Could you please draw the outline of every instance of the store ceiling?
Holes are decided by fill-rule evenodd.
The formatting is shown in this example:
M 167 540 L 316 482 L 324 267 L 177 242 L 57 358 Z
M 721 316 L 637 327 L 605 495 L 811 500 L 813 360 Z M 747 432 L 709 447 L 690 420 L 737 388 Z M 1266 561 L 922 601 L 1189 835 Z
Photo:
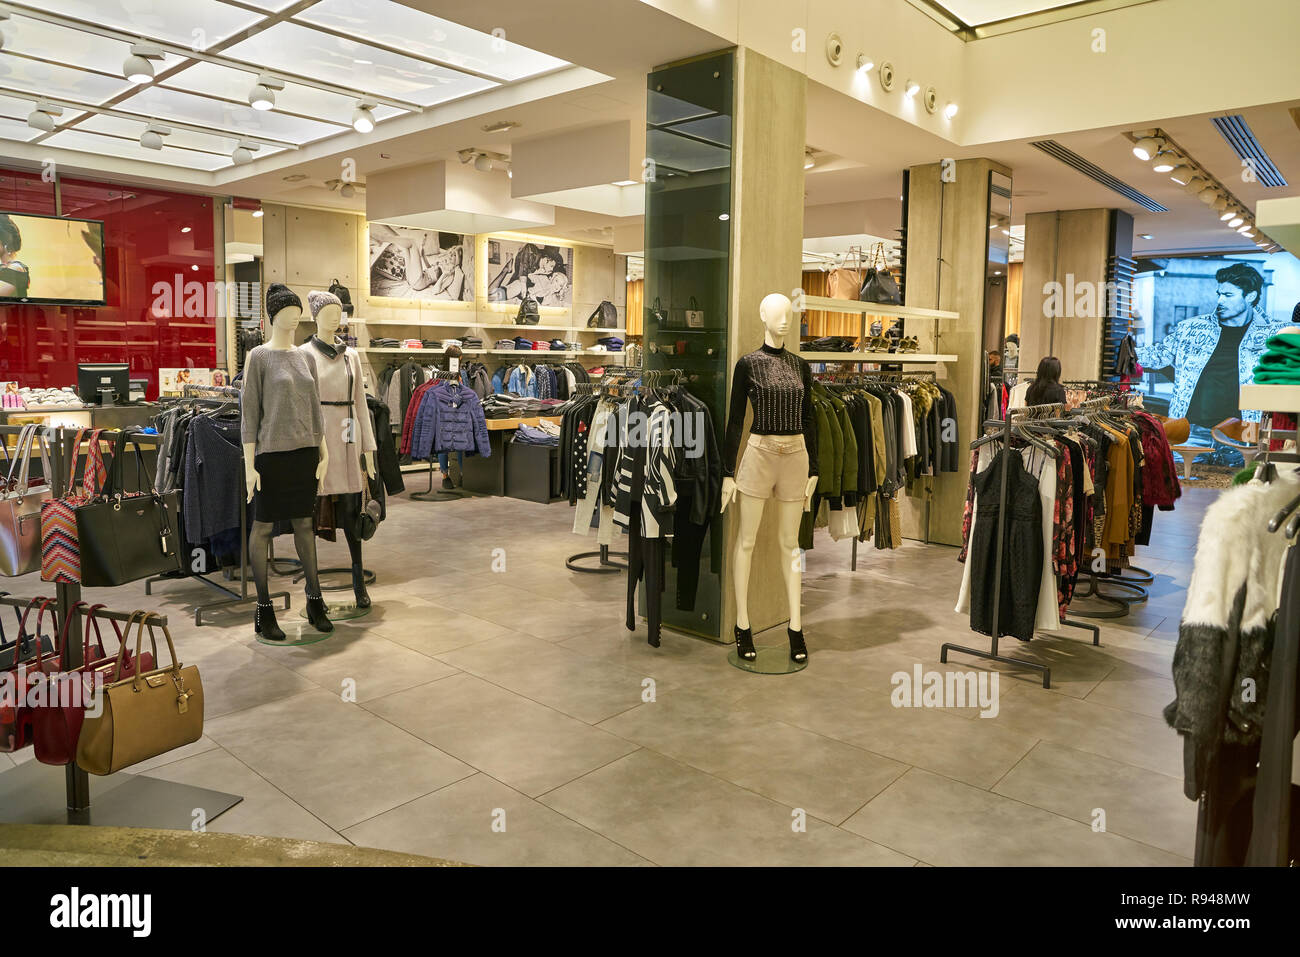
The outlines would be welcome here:
M 143 4 L 133 0 L 5 0 L 13 15 L 3 24 L 4 42 L 0 57 L 0 138 L 214 172 L 235 165 L 232 154 L 242 139 L 254 143 L 257 158 L 323 141 L 353 131 L 358 106 L 367 104 L 376 125 L 469 96 L 503 88 L 568 67 L 566 61 L 389 0 L 181 0 Z M 133 43 L 156 44 L 150 63 L 154 78 L 135 84 L 123 74 Z M 263 72 L 282 83 L 271 110 L 250 107 L 249 96 Z M 33 129 L 27 119 L 41 97 L 64 108 L 50 132 Z M 139 140 L 150 122 L 171 127 L 161 150 L 146 149 Z
M 1063 8 L 1080 7 L 1082 12 L 1099 6 L 1090 0 L 915 0 L 915 2 L 949 14 L 967 27 L 977 27 L 1016 19 L 1050 11 L 1071 12 Z M 1110 9 L 1120 6 L 1151 2 L 1150 0 L 1113 0 L 1104 7 Z

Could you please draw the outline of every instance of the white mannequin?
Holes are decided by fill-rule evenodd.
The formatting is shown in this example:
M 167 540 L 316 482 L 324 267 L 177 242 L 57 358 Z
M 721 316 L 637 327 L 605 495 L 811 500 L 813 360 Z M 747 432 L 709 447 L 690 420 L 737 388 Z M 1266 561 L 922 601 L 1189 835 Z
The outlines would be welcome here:
M 316 316 L 317 338 L 328 345 L 334 345 L 339 330 L 342 324 L 342 315 L 341 308 L 332 302 L 320 308 Z M 373 453 L 363 451 L 360 455 L 362 468 L 367 476 L 374 477 Z M 324 470 L 318 470 L 318 479 L 324 476 Z
M 271 331 L 269 340 L 264 347 L 277 350 L 286 351 L 294 348 L 293 335 L 297 325 L 301 321 L 302 311 L 300 306 L 290 305 L 280 310 L 271 320 Z M 256 451 L 256 443 L 243 443 L 243 453 L 248 501 L 252 501 L 256 489 L 260 487 L 260 476 L 254 464 Z M 328 451 L 323 435 L 319 446 L 320 456 L 315 475 L 318 482 L 323 478 L 327 470 L 328 460 Z
M 740 506 L 739 529 L 734 558 L 737 626 L 742 629 L 749 629 L 748 594 L 752 555 L 763 513 L 769 500 L 738 492 L 734 478 L 724 477 L 721 490 L 721 510 L 725 511 L 738 493 Z M 808 509 L 818 481 L 817 476 L 809 476 L 803 502 L 776 501 L 778 541 L 785 560 L 780 563 L 786 587 L 790 617 L 790 630 L 801 632 L 801 590 L 802 578 L 799 559 L 798 536 L 802 513 Z M 759 315 L 765 329 L 764 340 L 770 348 L 782 349 L 792 323 L 792 304 L 789 298 L 779 293 L 771 293 L 760 304 Z

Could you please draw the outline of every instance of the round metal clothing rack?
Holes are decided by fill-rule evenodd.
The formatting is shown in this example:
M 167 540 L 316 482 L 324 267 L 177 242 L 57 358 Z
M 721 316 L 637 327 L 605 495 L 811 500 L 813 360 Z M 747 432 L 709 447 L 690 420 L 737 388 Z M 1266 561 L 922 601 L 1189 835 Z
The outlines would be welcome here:
M 1117 582 L 1123 582 L 1138 585 L 1145 585 L 1154 582 L 1155 574 L 1139 566 L 1129 566 L 1110 574 L 1110 578 Z M 1120 574 L 1120 572 L 1132 572 L 1137 574 Z
M 583 552 L 568 557 L 565 562 L 566 567 L 576 572 L 602 574 L 614 573 L 627 569 L 626 561 L 622 562 L 610 561 L 611 556 L 626 560 L 629 554 L 625 552 L 611 552 L 608 545 L 601 545 L 598 551 Z M 599 565 L 595 567 L 585 566 L 576 564 L 579 560 L 594 557 L 599 558 Z

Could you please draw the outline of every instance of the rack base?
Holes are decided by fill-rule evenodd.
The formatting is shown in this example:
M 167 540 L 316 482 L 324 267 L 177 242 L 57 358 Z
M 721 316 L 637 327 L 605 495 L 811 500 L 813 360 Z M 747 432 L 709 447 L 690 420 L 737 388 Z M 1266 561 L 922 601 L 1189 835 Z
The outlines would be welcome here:
M 627 569 L 626 562 L 609 561 L 611 556 L 624 559 L 628 559 L 628 552 L 611 552 L 608 545 L 602 545 L 598 551 L 578 553 L 568 557 L 565 562 L 566 567 L 573 571 L 585 573 L 606 574 L 619 572 Z M 584 566 L 576 564 L 579 560 L 594 557 L 599 558 L 599 565 L 595 567 Z
M 83 811 L 66 808 L 66 769 L 61 766 L 44 765 L 32 759 L 0 774 L 0 822 L 31 824 L 65 824 L 159 828 L 190 831 L 196 828 L 195 809 L 201 809 L 206 824 L 244 800 L 242 796 L 125 772 L 97 779 L 95 802 Z
M 957 651 L 986 660 L 995 661 L 1015 666 L 1022 669 L 1035 670 L 1043 673 L 1042 685 L 1045 689 L 1050 688 L 1050 666 L 1020 658 L 1002 655 L 953 643 L 944 643 L 941 647 L 940 662 L 947 664 L 949 651 Z

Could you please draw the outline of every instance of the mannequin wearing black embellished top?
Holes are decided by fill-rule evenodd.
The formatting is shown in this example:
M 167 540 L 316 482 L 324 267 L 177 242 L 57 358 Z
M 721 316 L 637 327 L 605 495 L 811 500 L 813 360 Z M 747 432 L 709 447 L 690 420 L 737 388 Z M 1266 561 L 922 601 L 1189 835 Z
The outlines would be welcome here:
M 268 288 L 266 306 L 271 325 L 269 342 L 250 351 L 246 359 L 240 405 L 247 495 L 254 504 L 254 519 L 248 543 L 258 598 L 255 631 L 266 639 L 282 641 L 286 634 L 279 628 L 269 596 L 269 554 L 274 522 L 287 520 L 293 527 L 296 550 L 305 574 L 308 620 L 318 631 L 332 632 L 320 589 L 313 523 L 317 485 L 328 469 L 329 452 L 325 440 L 317 376 L 311 361 L 293 346 L 293 334 L 303 312 L 300 297 L 278 282 Z
M 739 657 L 752 661 L 756 658 L 748 612 L 748 593 L 752 554 L 765 506 L 770 499 L 774 504 L 790 617 L 790 656 L 796 663 L 808 660 L 801 625 L 801 577 L 797 536 L 802 515 L 809 507 L 817 482 L 817 435 L 811 394 L 812 378 L 807 361 L 783 348 L 791 323 L 791 300 L 776 292 L 765 297 L 760 304 L 760 318 L 765 328 L 764 345 L 757 351 L 741 357 L 734 370 L 723 452 L 722 510 L 739 497 L 739 530 L 734 558 L 734 582 L 737 606 L 735 637 Z M 737 471 L 736 460 L 739 454 L 747 400 L 753 407 L 754 415 L 743 459 Z

